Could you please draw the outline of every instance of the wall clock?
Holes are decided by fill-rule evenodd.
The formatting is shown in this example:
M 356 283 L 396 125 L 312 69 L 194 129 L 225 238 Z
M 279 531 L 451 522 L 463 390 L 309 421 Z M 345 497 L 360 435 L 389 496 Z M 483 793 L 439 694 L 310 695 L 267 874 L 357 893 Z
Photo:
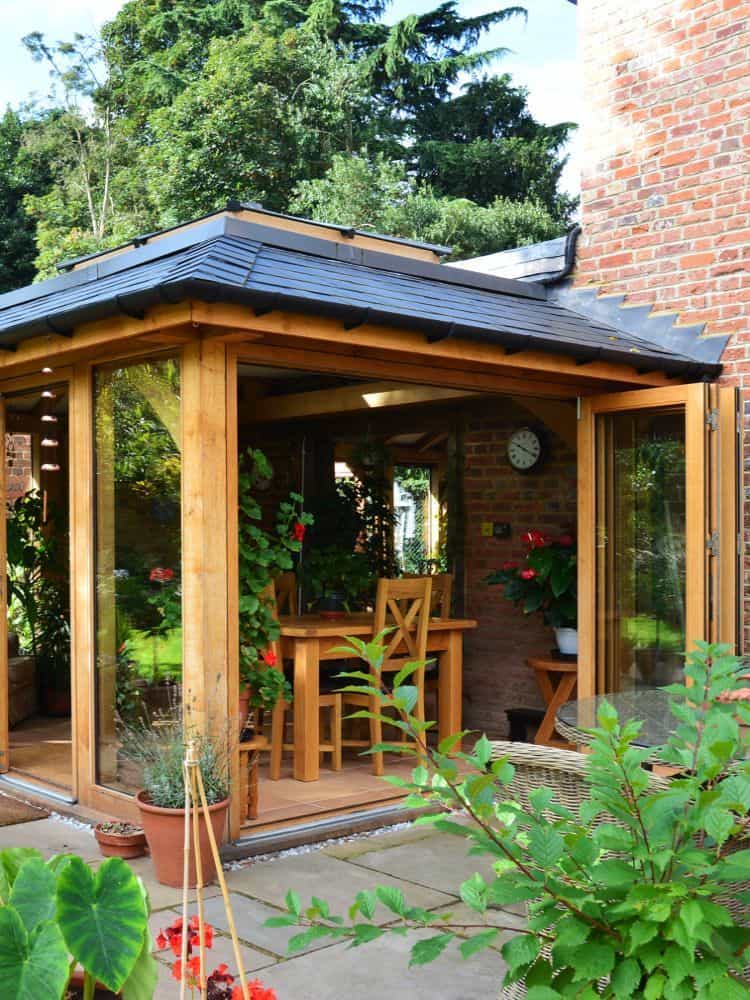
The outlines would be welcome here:
M 516 470 L 522 472 L 529 472 L 538 466 L 542 459 L 544 451 L 541 435 L 535 430 L 529 427 L 522 427 L 513 432 L 508 440 L 507 453 L 511 466 Z

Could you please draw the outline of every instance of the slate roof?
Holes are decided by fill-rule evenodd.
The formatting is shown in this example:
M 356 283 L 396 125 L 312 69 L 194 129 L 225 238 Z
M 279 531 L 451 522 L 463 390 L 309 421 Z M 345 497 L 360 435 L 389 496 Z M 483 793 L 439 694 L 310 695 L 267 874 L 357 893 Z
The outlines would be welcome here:
M 449 266 L 481 271 L 481 272 L 524 281 L 548 281 L 561 273 L 565 269 L 567 236 L 564 235 L 555 239 L 485 255 L 454 263 Z
M 418 330 L 434 341 L 451 336 L 498 344 L 512 351 L 531 349 L 572 356 L 581 363 L 602 359 L 632 365 L 641 370 L 660 370 L 687 378 L 717 373 L 720 367 L 702 362 L 601 322 L 586 318 L 549 300 L 545 286 L 478 273 L 283 230 L 223 214 L 107 258 L 98 258 L 64 275 L 0 296 L 0 348 L 11 349 L 24 339 L 51 332 L 72 335 L 80 324 L 120 314 L 140 316 L 153 304 L 191 299 L 237 303 L 260 310 L 279 309 L 340 318 L 346 328 L 365 322 Z

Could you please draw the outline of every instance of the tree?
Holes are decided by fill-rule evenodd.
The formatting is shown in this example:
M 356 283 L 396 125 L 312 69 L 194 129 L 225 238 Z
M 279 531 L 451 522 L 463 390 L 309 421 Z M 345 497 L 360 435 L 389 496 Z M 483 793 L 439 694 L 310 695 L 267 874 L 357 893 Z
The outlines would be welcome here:
M 228 199 L 258 200 L 271 209 L 286 210 L 293 185 L 301 179 L 323 175 L 336 151 L 350 149 L 364 140 L 367 130 L 368 98 L 363 86 L 361 67 L 307 30 L 288 29 L 279 38 L 256 25 L 240 38 L 214 40 L 202 74 L 167 107 L 151 114 L 152 145 L 144 152 L 148 182 L 163 222 L 177 222 L 221 206 Z
M 336 223 L 452 247 L 451 260 L 484 254 L 555 237 L 560 234 L 560 224 L 541 204 L 530 200 L 519 201 L 497 198 L 488 206 L 481 206 L 468 199 L 443 197 L 429 187 L 420 185 L 408 175 L 404 164 L 392 163 L 381 157 L 370 160 L 355 156 L 337 156 L 324 178 L 302 182 L 297 185 L 290 207 L 293 212 Z
M 24 206 L 24 200 L 27 195 L 44 190 L 50 183 L 49 170 L 33 156 L 27 155 L 24 146 L 24 137 L 27 131 L 37 127 L 37 123 L 24 121 L 20 113 L 8 108 L 0 120 L 0 293 L 32 281 L 35 273 L 34 260 L 36 253 L 35 241 L 36 229 L 35 223 Z

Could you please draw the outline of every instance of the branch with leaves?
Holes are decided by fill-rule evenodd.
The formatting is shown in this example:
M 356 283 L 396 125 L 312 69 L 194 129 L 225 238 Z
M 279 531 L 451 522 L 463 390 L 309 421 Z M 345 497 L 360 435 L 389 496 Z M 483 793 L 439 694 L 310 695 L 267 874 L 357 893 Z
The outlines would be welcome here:
M 499 942 L 501 933 L 514 932 L 500 948 L 507 967 L 505 986 L 523 980 L 530 1000 L 601 997 L 682 1000 L 745 997 L 750 991 L 742 976 L 750 962 L 750 929 L 737 919 L 732 897 L 749 904 L 750 850 L 744 848 L 750 807 L 749 706 L 730 697 L 743 684 L 741 663 L 724 647 L 701 644 L 687 658 L 684 683 L 668 687 L 676 728 L 656 756 L 678 772 L 671 780 L 657 779 L 645 766 L 656 751 L 633 745 L 643 724 L 632 720 L 621 722 L 611 704 L 602 704 L 585 773 L 589 793 L 576 812 L 558 803 L 551 787 L 531 790 L 526 808 L 512 797 L 514 767 L 507 757 L 496 758 L 492 742 L 480 736 L 470 754 L 460 750 L 465 731 L 431 746 L 427 736 L 434 725 L 412 716 L 418 689 L 408 681 L 418 664 L 406 664 L 388 689 L 381 682 L 385 632 L 368 644 L 352 637 L 341 654 L 360 658 L 368 668 L 347 673 L 347 690 L 368 694 L 380 709 L 355 713 L 360 717 L 380 716 L 382 722 L 406 733 L 410 743 L 383 743 L 369 750 L 416 754 L 418 763 L 409 782 L 391 775 L 386 780 L 407 792 L 406 807 L 439 806 L 440 812 L 415 821 L 464 839 L 471 854 L 489 856 L 493 874 L 488 879 L 475 872 L 456 892 L 478 918 L 468 924 L 409 905 L 398 890 L 381 886 L 356 896 L 345 920 L 316 897 L 306 909 L 292 890 L 287 896 L 287 913 L 269 921 L 269 926 L 302 926 L 289 948 L 296 951 L 321 938 L 348 939 L 355 947 L 389 934 L 422 933 L 410 952 L 412 966 L 432 961 L 456 940 L 465 959 Z M 515 904 L 526 904 L 528 918 L 524 929 L 507 926 L 496 911 Z

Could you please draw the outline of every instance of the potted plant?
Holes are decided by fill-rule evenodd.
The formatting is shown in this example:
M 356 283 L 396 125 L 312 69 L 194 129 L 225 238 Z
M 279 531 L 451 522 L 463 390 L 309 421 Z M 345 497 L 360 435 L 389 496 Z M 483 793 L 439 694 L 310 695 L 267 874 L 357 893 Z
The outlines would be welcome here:
M 504 596 L 527 614 L 540 613 L 547 624 L 553 628 L 559 652 L 564 655 L 576 655 L 578 651 L 577 616 L 577 562 L 575 541 L 571 535 L 564 534 L 556 538 L 531 529 L 520 536 L 526 555 L 521 562 L 509 561 L 485 579 L 488 584 L 504 586 Z
M 189 739 L 193 740 L 204 783 L 212 826 L 217 843 L 223 841 L 229 800 L 229 734 L 216 738 L 186 732 L 179 717 L 166 720 L 139 720 L 121 730 L 123 757 L 141 768 L 142 787 L 136 796 L 142 824 L 157 878 L 162 884 L 180 888 L 183 883 L 183 845 L 185 814 L 184 762 Z M 203 883 L 211 882 L 215 875 L 215 867 L 204 817 L 201 812 L 199 819 L 199 830 Z M 197 881 L 195 859 L 191 841 L 189 865 L 189 886 L 194 887 Z
M 273 643 L 279 638 L 279 626 L 275 607 L 268 591 L 269 584 L 282 573 L 294 568 L 295 560 L 302 548 L 307 529 L 313 522 L 313 516 L 303 510 L 303 497 L 296 493 L 290 493 L 289 498 L 278 505 L 273 531 L 263 526 L 263 510 L 252 493 L 273 478 L 273 469 L 263 452 L 249 448 L 240 461 L 239 490 L 239 551 L 240 729 L 244 728 L 250 706 L 270 711 L 281 697 L 291 702 L 292 691 L 281 670 L 277 670 Z
M 371 593 L 373 582 L 372 573 L 367 556 L 362 552 L 352 551 L 342 546 L 329 546 L 310 551 L 303 565 L 306 599 L 315 606 L 322 616 L 334 619 L 339 618 L 363 605 Z
M 102 855 L 106 857 L 119 857 L 127 860 L 142 856 L 145 852 L 146 842 L 144 832 L 142 828 L 131 823 L 118 821 L 106 821 L 95 824 L 94 833 Z

